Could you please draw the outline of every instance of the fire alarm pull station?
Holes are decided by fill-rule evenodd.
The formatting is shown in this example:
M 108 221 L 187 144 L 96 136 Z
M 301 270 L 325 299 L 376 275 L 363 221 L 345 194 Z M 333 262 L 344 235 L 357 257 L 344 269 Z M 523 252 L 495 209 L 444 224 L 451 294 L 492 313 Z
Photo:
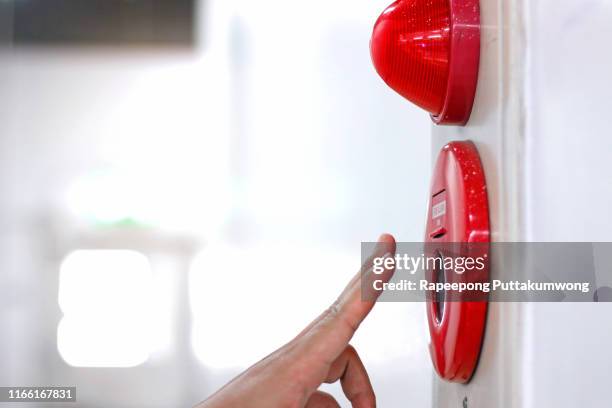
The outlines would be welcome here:
M 474 266 L 480 258 L 481 266 L 457 274 L 458 268 L 445 271 L 446 262 L 441 262 L 427 271 L 428 280 L 435 282 L 462 283 L 468 286 L 489 281 L 489 211 L 485 176 L 476 146 L 471 141 L 454 141 L 443 147 L 438 157 L 433 175 L 425 241 L 425 250 L 429 256 L 443 260 L 463 258 L 476 260 Z M 454 292 L 449 291 L 430 293 L 427 299 L 427 314 L 431 338 L 430 351 L 433 364 L 438 374 L 447 381 L 465 383 L 469 381 L 475 371 L 483 339 L 487 309 L 487 297 L 478 291 Z
M 430 113 L 433 121 L 437 124 L 452 125 L 465 125 L 469 119 L 473 104 L 478 76 L 480 49 L 480 17 L 479 0 L 397 0 L 381 14 L 374 26 L 370 46 L 373 63 L 378 73 L 387 84 L 398 93 Z

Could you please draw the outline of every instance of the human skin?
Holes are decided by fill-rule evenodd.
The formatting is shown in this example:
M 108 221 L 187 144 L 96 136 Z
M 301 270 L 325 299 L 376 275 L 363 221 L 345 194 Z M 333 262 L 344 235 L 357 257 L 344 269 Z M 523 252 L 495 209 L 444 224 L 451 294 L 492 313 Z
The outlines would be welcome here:
M 376 398 L 366 370 L 357 352 L 349 343 L 356 331 L 373 307 L 380 293 L 371 288 L 372 293 L 363 300 L 362 291 L 362 279 L 366 280 L 366 287 L 372 288 L 370 282 L 375 278 L 387 283 L 395 271 L 391 268 L 378 275 L 372 273 L 372 262 L 375 257 L 393 257 L 395 253 L 395 239 L 391 236 L 384 233 L 379 239 L 376 247 L 372 254 L 335 302 L 291 341 L 248 369 L 195 408 L 316 408 L 341 407 L 331 395 L 318 390 L 321 383 L 333 383 L 339 380 L 344 393 L 354 408 L 372 408 L 376 406 Z

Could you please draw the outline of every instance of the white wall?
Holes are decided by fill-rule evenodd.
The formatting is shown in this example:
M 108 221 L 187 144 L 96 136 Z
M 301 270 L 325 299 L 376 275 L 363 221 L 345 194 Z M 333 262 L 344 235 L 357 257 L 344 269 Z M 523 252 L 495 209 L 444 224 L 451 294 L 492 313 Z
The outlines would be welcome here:
M 606 51 L 612 38 L 612 2 L 604 0 L 586 2 L 560 1 L 529 2 L 526 15 L 528 46 L 528 74 L 526 86 L 528 120 L 526 129 L 527 151 L 526 169 L 528 192 L 526 196 L 527 238 L 534 241 L 612 242 L 612 220 L 605 210 L 612 207 L 612 191 L 609 186 L 612 175 L 609 100 L 612 93 L 612 55 Z M 583 304 L 534 304 L 529 306 L 525 325 L 528 330 L 525 337 L 524 375 L 525 407 L 553 406 L 557 407 L 604 406 L 609 404 L 609 367 L 612 361 L 612 327 L 609 323 L 612 306 L 608 303 Z
M 491 234 L 493 241 L 520 241 L 523 233 L 522 210 L 523 185 L 521 181 L 523 165 L 519 158 L 523 152 L 522 123 L 524 113 L 523 106 L 523 44 L 521 35 L 522 17 L 521 4 L 515 1 L 481 0 L 481 55 L 478 85 L 473 111 L 466 127 L 432 127 L 432 158 L 436 158 L 441 147 L 452 140 L 473 140 L 479 151 L 486 175 L 490 212 Z M 490 303 L 488 312 L 483 345 L 479 362 L 473 377 L 468 385 L 444 382 L 434 375 L 433 407 L 461 407 L 467 397 L 467 407 L 493 406 L 498 407 L 520 407 L 520 395 L 521 345 L 523 327 L 520 323 L 523 315 L 522 305 L 507 303 Z M 495 264 L 491 272 L 495 274 Z
M 608 101 L 612 86 L 609 76 L 612 66 L 612 57 L 604 51 L 612 36 L 609 22 L 612 12 L 612 4 L 607 1 L 574 2 L 570 1 L 511 1 L 481 0 L 483 34 L 481 69 L 474 113 L 465 129 L 433 128 L 433 157 L 444 143 L 456 139 L 474 139 L 482 156 L 488 182 L 493 237 L 494 241 L 610 241 L 610 219 L 603 209 L 609 208 L 612 200 L 608 181 L 612 175 L 609 157 L 612 147 L 609 136 Z M 495 303 L 490 306 L 481 358 L 473 380 L 467 385 L 450 384 L 434 379 L 434 407 L 457 407 L 467 397 L 469 407 L 489 406 L 504 407 L 542 407 L 605 406 L 609 399 L 606 394 L 612 355 L 608 346 L 612 339 L 612 327 L 607 322 L 611 311 L 608 304 L 548 303 L 521 304 Z

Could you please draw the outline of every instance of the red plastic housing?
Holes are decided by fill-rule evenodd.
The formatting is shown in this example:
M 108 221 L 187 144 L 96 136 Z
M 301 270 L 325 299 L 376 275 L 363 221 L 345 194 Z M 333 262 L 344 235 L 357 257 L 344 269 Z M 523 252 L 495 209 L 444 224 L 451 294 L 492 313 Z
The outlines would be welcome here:
M 476 252 L 487 260 L 485 269 L 476 275 L 463 274 L 461 279 L 476 281 L 489 281 L 489 211 L 485 176 L 477 149 L 473 143 L 468 141 L 458 141 L 447 144 L 440 152 L 435 168 L 432 182 L 425 240 L 429 252 L 444 251 L 455 243 L 467 243 L 458 245 L 462 251 Z M 483 339 L 487 310 L 487 300 L 481 296 L 475 301 L 463 301 L 434 298 L 429 298 L 427 305 L 427 314 L 431 338 L 430 351 L 433 364 L 439 375 L 447 381 L 464 383 L 469 381 L 475 371 Z M 460 256 L 474 256 L 462 252 Z
M 477 84 L 480 50 L 480 21 L 479 0 L 397 0 L 382 13 L 375 24 L 370 45 L 372 59 L 377 72 L 388 85 L 402 96 L 429 112 L 434 122 L 438 124 L 463 125 L 468 121 L 472 108 Z

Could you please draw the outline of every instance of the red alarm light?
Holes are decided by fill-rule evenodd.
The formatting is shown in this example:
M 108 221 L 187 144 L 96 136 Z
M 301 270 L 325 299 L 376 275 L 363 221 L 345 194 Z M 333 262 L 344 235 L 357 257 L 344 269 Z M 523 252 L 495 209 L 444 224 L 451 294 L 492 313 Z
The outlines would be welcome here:
M 480 23 L 479 0 L 397 0 L 382 13 L 375 24 L 370 45 L 372 59 L 377 72 L 388 85 L 402 96 L 429 112 L 434 122 L 438 124 L 463 125 L 468 121 L 473 105 L 478 74 L 480 47 Z

